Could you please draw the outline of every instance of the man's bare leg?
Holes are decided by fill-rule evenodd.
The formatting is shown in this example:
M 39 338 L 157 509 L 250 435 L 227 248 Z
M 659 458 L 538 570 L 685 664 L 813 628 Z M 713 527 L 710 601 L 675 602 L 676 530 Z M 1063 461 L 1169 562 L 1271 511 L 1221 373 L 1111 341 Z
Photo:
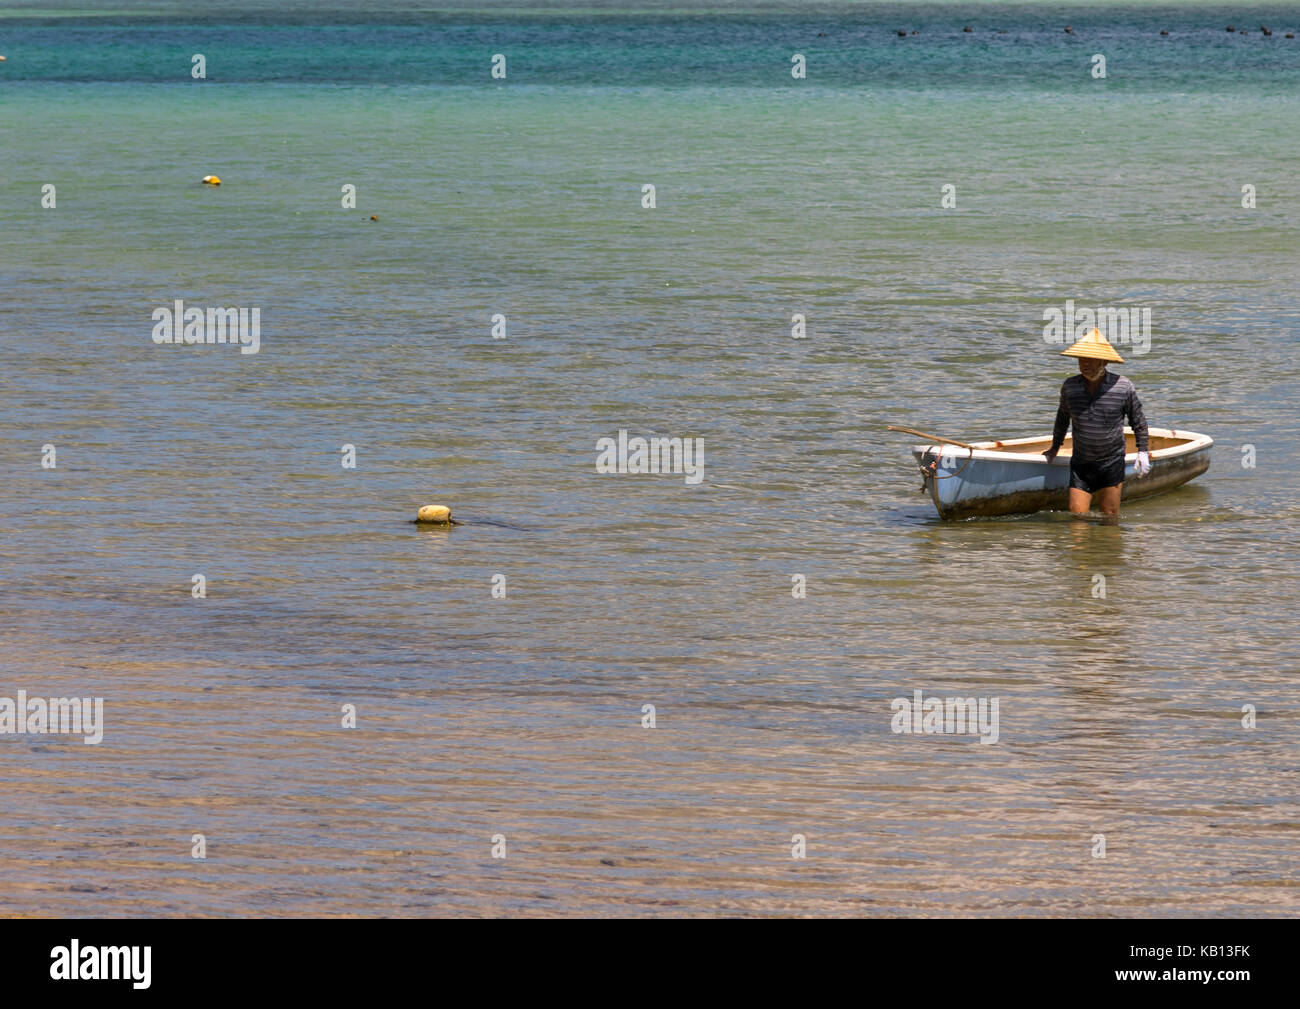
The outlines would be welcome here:
M 1119 514 L 1122 489 L 1123 483 L 1114 486 L 1102 488 L 1097 492 L 1101 510 L 1106 516 L 1118 518 Z
M 1091 505 L 1092 495 L 1084 490 L 1074 487 L 1069 487 L 1069 509 L 1071 513 L 1078 514 L 1086 514 L 1090 511 Z

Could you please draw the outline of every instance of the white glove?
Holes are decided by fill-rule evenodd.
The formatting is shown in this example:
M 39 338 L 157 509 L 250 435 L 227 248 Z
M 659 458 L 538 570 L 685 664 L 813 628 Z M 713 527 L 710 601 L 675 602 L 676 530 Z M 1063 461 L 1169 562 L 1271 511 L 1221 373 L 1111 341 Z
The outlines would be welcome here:
M 1145 476 L 1150 470 L 1150 464 L 1149 453 L 1144 451 L 1139 451 L 1137 455 L 1137 472 L 1139 476 Z

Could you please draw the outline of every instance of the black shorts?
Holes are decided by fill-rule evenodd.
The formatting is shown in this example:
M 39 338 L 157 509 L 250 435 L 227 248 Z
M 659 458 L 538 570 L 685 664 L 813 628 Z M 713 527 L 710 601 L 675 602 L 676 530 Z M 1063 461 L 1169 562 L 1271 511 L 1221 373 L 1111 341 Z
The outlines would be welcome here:
M 1122 454 L 1113 459 L 1098 463 L 1080 461 L 1071 457 L 1069 487 L 1080 489 L 1090 494 L 1094 493 L 1104 488 L 1121 484 L 1125 477 L 1125 460 Z

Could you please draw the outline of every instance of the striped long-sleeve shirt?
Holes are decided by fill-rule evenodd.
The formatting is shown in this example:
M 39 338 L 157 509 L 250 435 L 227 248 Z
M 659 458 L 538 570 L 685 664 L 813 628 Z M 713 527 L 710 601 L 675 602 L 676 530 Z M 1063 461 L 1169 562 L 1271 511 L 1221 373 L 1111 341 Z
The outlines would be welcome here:
M 1125 377 L 1106 372 L 1095 394 L 1089 391 L 1088 384 L 1082 375 L 1073 375 L 1062 384 L 1051 449 L 1060 449 L 1068 427 L 1073 427 L 1073 458 L 1081 462 L 1105 462 L 1125 454 L 1124 423 L 1126 416 L 1133 431 L 1139 452 L 1148 450 L 1148 429 L 1139 397 L 1131 381 Z

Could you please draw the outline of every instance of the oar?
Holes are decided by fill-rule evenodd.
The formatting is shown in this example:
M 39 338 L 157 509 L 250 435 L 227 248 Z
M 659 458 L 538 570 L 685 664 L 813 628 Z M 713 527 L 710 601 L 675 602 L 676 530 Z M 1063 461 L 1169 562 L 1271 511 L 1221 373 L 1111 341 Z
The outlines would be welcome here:
M 966 443 L 928 434 L 924 432 L 919 431 L 905 427 L 892 425 L 887 425 L 887 429 L 906 433 L 926 439 L 931 442 L 935 442 L 951 444 L 971 451 L 975 451 L 974 447 Z

